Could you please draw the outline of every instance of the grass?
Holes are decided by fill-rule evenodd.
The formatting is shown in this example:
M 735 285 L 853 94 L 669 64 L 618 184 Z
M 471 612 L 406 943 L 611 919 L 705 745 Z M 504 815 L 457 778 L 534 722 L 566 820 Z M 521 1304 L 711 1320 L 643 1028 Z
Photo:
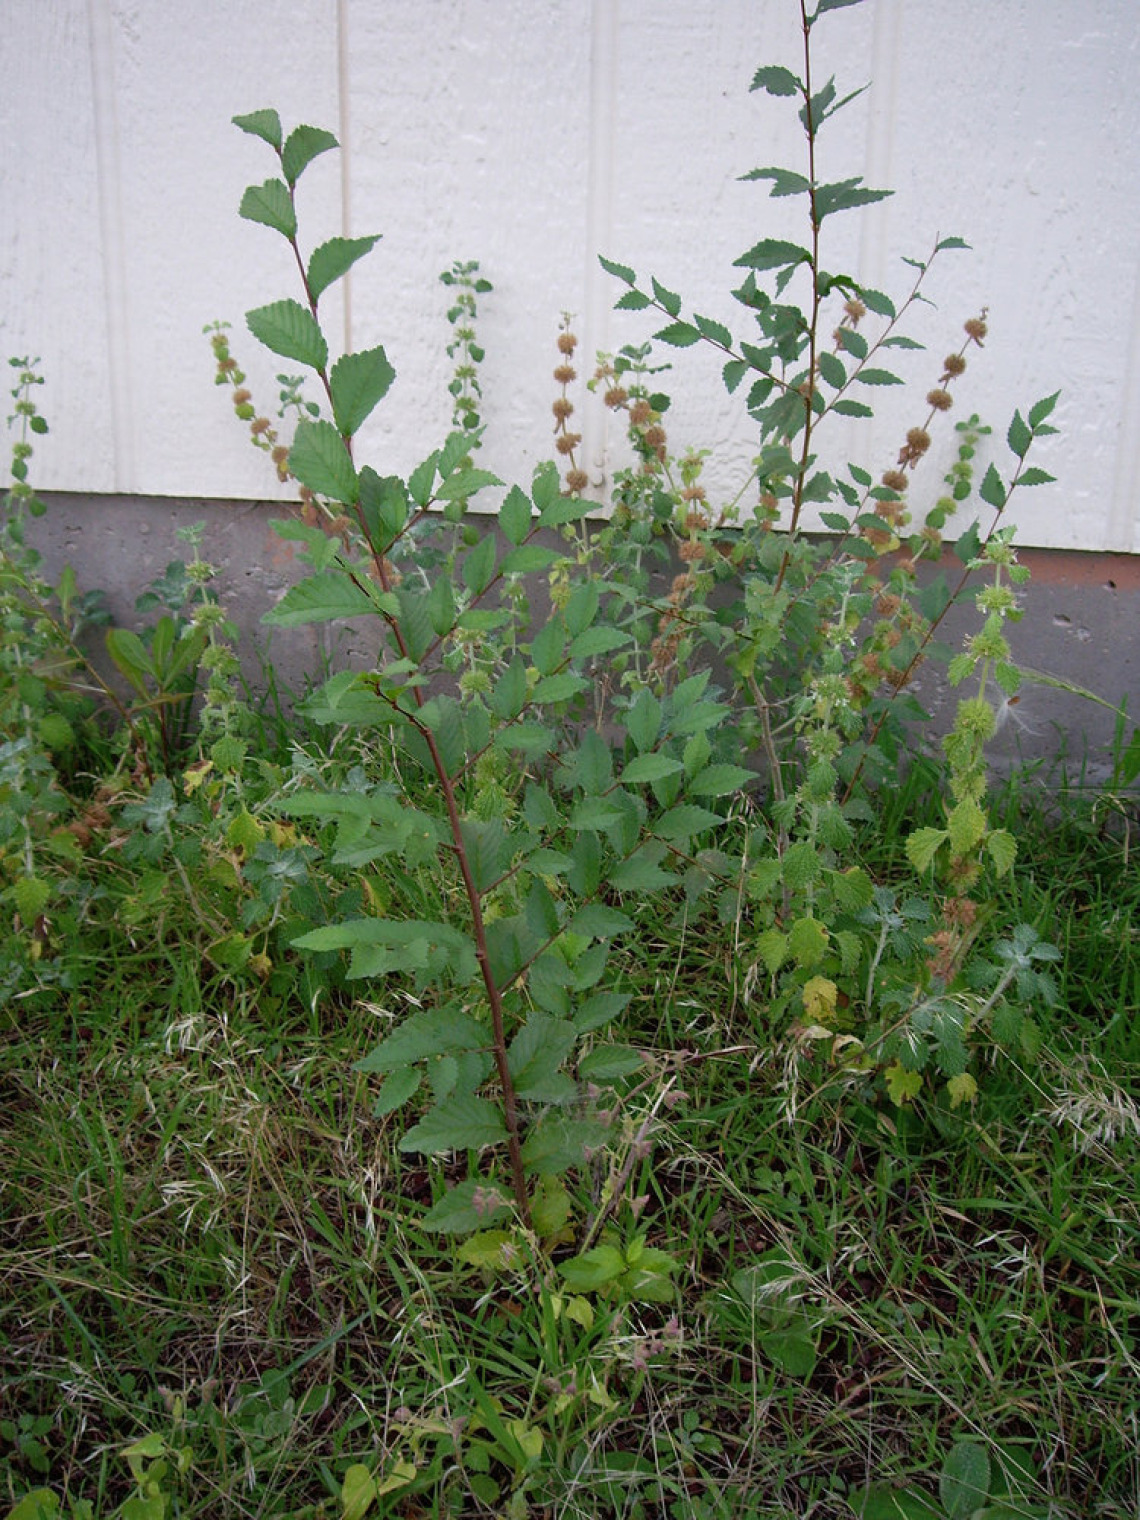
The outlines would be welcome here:
M 1140 880 L 1128 810 L 1073 795 L 1047 807 L 1023 784 L 1000 798 L 1022 845 L 1005 908 L 1059 945 L 1062 996 L 1034 1060 L 996 1053 L 972 1109 L 898 1111 L 763 1019 L 733 958 L 733 925 L 719 944 L 662 919 L 623 970 L 631 997 L 623 1037 L 654 1053 L 653 1077 L 629 1097 L 627 1144 L 575 1194 L 571 1228 L 581 1232 L 617 1179 L 620 1197 L 605 1227 L 626 1244 L 639 1233 L 678 1260 L 674 1301 L 628 1305 L 566 1292 L 540 1261 L 494 1266 L 418 1225 L 443 1179 L 395 1149 L 393 1120 L 373 1117 L 371 1088 L 351 1063 L 376 1042 L 374 1006 L 279 966 L 270 977 L 224 975 L 208 962 L 176 896 L 137 915 L 104 946 L 95 904 L 78 926 L 67 977 L 5 1007 L 0 1062 L 0 1339 L 2 1503 L 44 1485 L 104 1516 L 127 1515 L 150 1481 L 171 1514 L 303 1517 L 350 1515 L 353 1470 L 367 1468 L 369 1513 L 405 1516 L 819 1517 L 853 1515 L 870 1485 L 892 1485 L 898 1514 L 938 1513 L 939 1472 L 957 1442 L 986 1451 L 1004 1515 L 1133 1518 L 1140 1502 L 1140 1246 L 1138 1069 Z M 895 844 L 924 806 L 921 777 L 893 799 Z M 102 888 L 125 903 L 125 867 L 109 864 Z M 141 1440 L 141 1487 L 123 1451 Z

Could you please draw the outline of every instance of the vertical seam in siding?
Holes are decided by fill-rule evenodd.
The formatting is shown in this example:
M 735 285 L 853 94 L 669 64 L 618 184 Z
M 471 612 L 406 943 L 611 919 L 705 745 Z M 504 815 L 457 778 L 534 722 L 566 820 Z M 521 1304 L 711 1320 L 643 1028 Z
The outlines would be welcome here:
M 1119 425 L 1112 491 L 1105 548 L 1127 552 L 1140 552 L 1140 270 L 1138 272 L 1133 295 L 1129 344 L 1124 360 L 1122 383 L 1117 394 L 1120 398 Z
M 880 0 L 875 9 L 872 42 L 870 106 L 868 112 L 865 170 L 866 182 L 871 189 L 892 189 L 891 168 L 894 156 L 895 125 L 898 113 L 898 65 L 902 26 L 902 0 Z M 881 289 L 886 288 L 891 216 L 888 202 L 879 204 L 876 215 L 864 218 L 860 239 L 860 278 L 864 284 Z
M 341 235 L 348 239 L 352 235 L 351 196 L 351 166 L 350 68 L 348 0 L 337 0 L 336 14 L 337 48 L 338 130 L 340 147 L 341 212 Z M 352 352 L 352 273 L 351 268 L 342 278 L 343 302 L 343 353 Z
M 583 370 L 592 373 L 594 353 L 609 350 L 610 312 L 613 297 L 611 280 L 598 263 L 598 253 L 612 255 L 611 242 L 613 227 L 613 155 L 616 112 L 618 11 L 620 0 L 592 0 L 589 95 L 589 146 L 587 212 Z M 610 412 L 595 407 L 584 420 L 585 459 L 592 486 L 606 486 L 608 477 Z
M 107 339 L 111 422 L 114 455 L 112 469 L 113 490 L 132 493 L 136 488 L 133 390 L 122 198 L 122 171 L 115 85 L 113 20 L 110 0 L 88 0 L 91 55 L 93 115 Z

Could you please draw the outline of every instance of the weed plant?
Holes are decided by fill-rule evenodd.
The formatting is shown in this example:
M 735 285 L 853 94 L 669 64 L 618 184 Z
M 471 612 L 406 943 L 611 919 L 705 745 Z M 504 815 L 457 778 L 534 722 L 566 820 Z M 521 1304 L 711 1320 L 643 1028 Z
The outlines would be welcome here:
M 35 367 L 21 362 L 4 552 L 0 854 L 5 909 L 2 1173 L 4 1495 L 12 1517 L 332 1516 L 915 1517 L 1131 1516 L 1140 1492 L 1136 1410 L 1137 894 L 1123 727 L 1118 795 L 1040 805 L 1027 777 L 992 793 L 983 751 L 1019 681 L 1009 636 L 1025 577 L 1005 515 L 1012 492 L 1049 482 L 1027 459 L 1057 398 L 1014 414 L 1007 465 L 978 468 L 979 419 L 958 426 L 954 464 L 924 511 L 917 472 L 987 331 L 985 314 L 968 318 L 887 469 L 821 467 L 819 435 L 831 416 L 865 417 L 937 259 L 961 243 L 941 238 L 899 303 L 826 266 L 829 221 L 887 193 L 822 177 L 824 125 L 851 99 L 812 79 L 813 29 L 846 0 L 802 14 L 803 60 L 758 70 L 753 85 L 799 110 L 805 163 L 746 175 L 805 207 L 802 243 L 761 239 L 738 259 L 741 336 L 610 258 L 623 307 L 665 319 L 647 342 L 599 359 L 589 385 L 627 423 L 632 454 L 607 523 L 591 523 L 574 427 L 578 341 L 568 316 L 557 335 L 554 460 L 509 490 L 482 464 L 476 297 L 490 288 L 471 262 L 449 270 L 453 433 L 404 481 L 356 459 L 354 437 L 396 378 L 382 348 L 331 356 L 320 299 L 378 240 L 333 238 L 303 252 L 297 188 L 333 135 L 259 109 L 235 123 L 274 154 L 276 174 L 245 192 L 240 211 L 290 244 L 302 285 L 246 315 L 252 335 L 305 374 L 281 374 L 278 420 L 259 415 L 222 323 L 209 329 L 218 382 L 281 478 L 298 482 L 299 515 L 278 525 L 309 568 L 265 618 L 273 626 L 365 618 L 376 631 L 373 667 L 334 673 L 274 729 L 242 703 L 233 637 L 195 531 L 189 561 L 145 595 L 158 618 L 142 636 L 112 630 L 107 646 L 128 688 L 96 726 L 71 579 L 46 587 L 23 540 Z M 730 501 L 710 500 L 702 452 L 671 453 L 661 351 L 712 344 L 755 427 L 755 462 Z M 947 740 L 900 769 L 923 714 L 907 688 L 922 660 L 943 657 L 966 692 Z M 969 598 L 978 626 L 959 652 L 939 648 L 945 610 Z M 955 577 L 917 580 L 960 515 Z

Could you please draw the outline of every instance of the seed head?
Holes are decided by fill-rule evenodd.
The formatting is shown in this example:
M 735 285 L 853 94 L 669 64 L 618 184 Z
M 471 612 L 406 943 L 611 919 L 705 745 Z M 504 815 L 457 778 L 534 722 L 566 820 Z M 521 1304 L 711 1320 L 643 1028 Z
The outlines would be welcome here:
M 558 452 L 564 455 L 572 454 L 577 445 L 581 442 L 581 434 L 567 432 L 559 435 L 556 439 L 555 445 Z
M 604 399 L 605 405 L 613 409 L 621 407 L 629 397 L 627 392 L 622 386 L 613 386 L 605 392 Z
M 567 330 L 558 335 L 557 343 L 559 351 L 563 354 L 568 356 L 573 354 L 578 342 L 577 336 Z
M 857 326 L 859 322 L 867 313 L 867 309 L 863 302 L 852 297 L 845 302 L 844 309 L 853 326 Z
M 573 403 L 567 398 L 563 396 L 558 398 L 553 402 L 552 407 L 553 414 L 560 422 L 568 417 L 573 413 L 574 409 Z
M 943 388 L 937 387 L 929 391 L 926 398 L 931 407 L 939 411 L 945 411 L 951 408 L 953 404 L 953 399 L 950 393 Z
M 906 490 L 908 483 L 908 478 L 903 471 L 895 469 L 885 471 L 881 478 L 882 485 L 901 494 Z
M 652 416 L 652 409 L 648 401 L 643 398 L 637 398 L 629 410 L 630 421 L 633 426 L 644 427 L 649 423 Z
M 961 375 L 967 367 L 967 362 L 963 354 L 953 353 L 946 356 L 944 360 L 944 374 L 948 377 L 955 377 Z
M 985 320 L 981 318 L 971 318 L 965 322 L 964 329 L 970 338 L 981 347 L 988 330 Z
M 588 477 L 586 472 L 576 468 L 568 471 L 565 478 L 567 489 L 576 493 L 585 490 L 588 484 Z
M 553 375 L 554 379 L 561 384 L 565 385 L 571 383 L 576 379 L 577 373 L 573 366 L 566 364 L 561 364 L 554 370 Z

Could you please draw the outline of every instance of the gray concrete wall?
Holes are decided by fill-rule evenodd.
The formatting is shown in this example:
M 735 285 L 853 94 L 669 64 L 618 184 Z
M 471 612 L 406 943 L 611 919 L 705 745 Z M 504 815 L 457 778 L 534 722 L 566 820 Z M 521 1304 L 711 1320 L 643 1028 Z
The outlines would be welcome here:
M 202 520 L 207 524 L 201 554 L 220 570 L 214 589 L 240 632 L 245 674 L 254 687 L 262 684 L 263 660 L 272 660 L 282 686 L 298 690 L 329 665 L 370 662 L 369 630 L 318 625 L 293 629 L 265 629 L 260 618 L 305 568 L 296 558 L 298 544 L 278 538 L 269 524 L 289 511 L 281 503 L 59 494 L 46 496 L 47 514 L 28 525 L 28 538 L 41 551 L 49 580 L 71 563 L 83 590 L 102 588 L 116 623 L 138 626 L 133 600 L 173 559 L 190 557 L 188 547 L 176 538 L 177 529 Z M 990 753 L 995 767 L 1002 770 L 1023 761 L 1041 762 L 1041 776 L 1059 778 L 1058 764 L 1063 762 L 1069 776 L 1100 785 L 1111 778 L 1116 707 L 1127 701 L 1130 732 L 1140 716 L 1140 556 L 1031 549 L 1019 554 L 1033 576 L 1023 595 L 1024 618 L 1009 630 L 1016 663 L 1046 679 L 1028 678 L 1016 703 L 1008 707 Z M 931 662 L 921 671 L 915 690 L 941 727 L 951 721 L 958 694 L 947 684 L 944 667 Z M 952 644 L 978 626 L 977 615 L 960 607 L 947 618 L 941 635 Z M 950 558 L 944 567 L 951 585 L 962 567 Z M 1092 693 L 1096 701 L 1050 681 Z

